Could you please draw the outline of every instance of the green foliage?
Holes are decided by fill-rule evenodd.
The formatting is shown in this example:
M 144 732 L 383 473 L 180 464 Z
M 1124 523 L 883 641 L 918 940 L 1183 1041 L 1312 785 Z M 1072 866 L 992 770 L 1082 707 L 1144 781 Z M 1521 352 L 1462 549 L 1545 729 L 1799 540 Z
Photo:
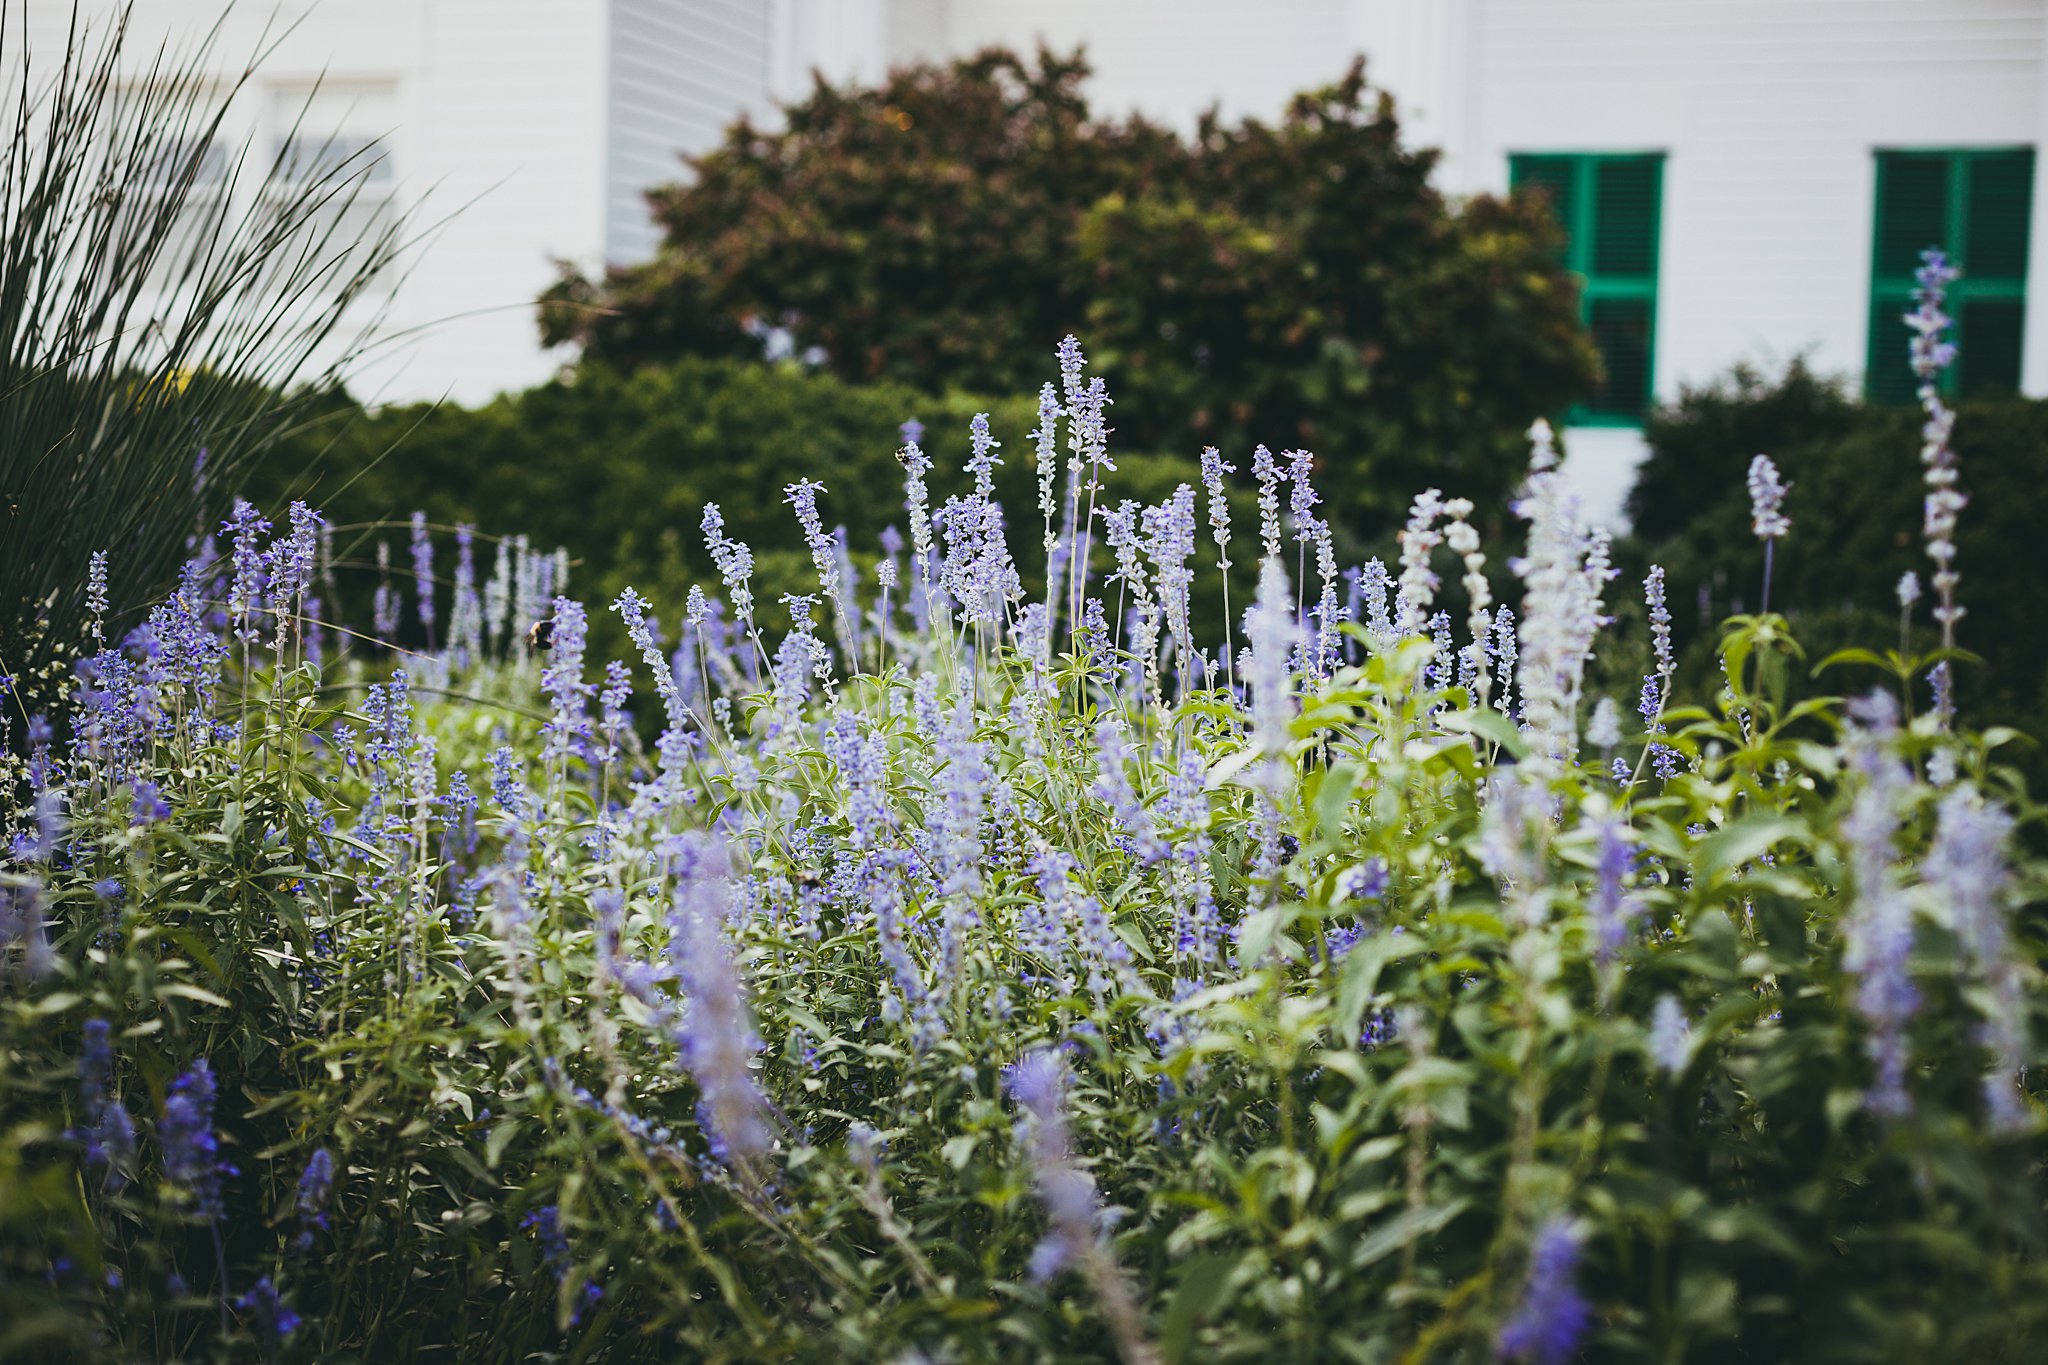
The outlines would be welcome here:
M 215 32 L 187 51 L 130 51 L 125 3 L 93 26 L 75 9 L 64 49 L 52 58 L 19 40 L 19 6 L 0 11 L 0 51 L 8 52 L 9 129 L 0 177 L 0 497 L 7 511 L 0 547 L 0 667 L 36 710 L 55 699 L 58 676 L 84 643 L 85 591 L 73 567 L 94 551 L 112 551 L 111 600 L 130 612 L 167 589 L 192 535 L 218 518 L 249 461 L 297 423 L 306 400 L 281 396 L 300 378 L 328 383 L 354 352 L 342 319 L 392 272 L 399 221 L 366 231 L 347 214 L 367 174 L 361 158 L 307 174 L 220 139 L 224 116 L 253 80 L 262 52 L 222 77 Z
M 409 656 L 402 682 L 353 659 L 315 669 L 296 599 L 215 622 L 225 655 L 123 680 L 113 654 L 96 661 L 74 744 L 35 754 L 3 889 L 47 918 L 48 965 L 23 934 L 0 943 L 0 1345 L 102 1343 L 121 1358 L 842 1361 L 847 1360 L 1485 1360 L 1526 1301 L 1531 1243 L 1545 1227 L 1574 1230 L 1591 1361 L 2032 1359 L 2048 1326 L 2038 1019 L 2048 867 L 2007 862 L 1995 836 L 1957 864 L 1953 812 L 2041 820 L 2001 761 L 2005 737 L 1845 719 L 1836 699 L 1798 700 L 1803 655 L 1782 617 L 1737 618 L 1718 644 L 1731 689 L 1719 703 L 1660 716 L 1681 770 L 1668 781 L 1560 759 L 1465 687 L 1431 687 L 1432 643 L 1356 631 L 1351 660 L 1238 702 L 1078 634 L 1040 663 L 937 602 L 929 634 L 877 609 L 866 664 L 798 649 L 779 681 L 700 634 L 686 641 L 675 743 L 648 755 L 627 731 L 578 744 L 587 673 L 561 599 L 551 653 L 530 652 L 517 603 L 446 654 Z M 203 1053 L 221 1077 L 226 1214 L 210 1223 L 148 1136 L 123 1188 L 88 1161 L 72 1058 L 88 1018 L 112 1024 L 117 1095 L 149 1118 L 173 1076 Z M 1907 1112 L 1877 1109 L 1870 925 L 1881 903 L 1905 909 Z M 1041 1047 L 1061 1057 L 1064 1167 L 1050 1167 L 1007 1069 Z M 1045 1256 L 1060 1189 L 1102 1210 L 1061 1272 Z M 280 1342 L 238 1298 L 267 1275 L 304 1321 Z M 335 1155 L 334 1198 L 309 1216 L 293 1185 L 315 1148 Z M 764 1097 L 765 1144 L 735 1138 L 733 1077 Z M 165 641 L 211 611 L 189 588 L 157 617 Z M 747 1019 L 718 1014 L 717 966 L 731 956 Z M 160 783 L 169 818 L 136 818 L 133 791 Z M 1266 621 L 1291 629 L 1291 592 L 1276 572 Z M 35 790 L 63 791 L 65 826 L 50 831 Z M 1987 1092 L 2021 1106 L 2014 1126 L 1990 1121 Z M 1993 1050 L 1997 1019 L 2017 1025 L 2018 1055 Z M 1688 1033 L 1656 1024 L 1666 996 Z
M 1397 525 L 1408 489 L 1452 482 L 1496 517 L 1520 463 L 1521 434 L 1533 414 L 1561 409 L 1589 389 L 1597 362 L 1579 324 L 1574 286 L 1554 256 L 1555 230 L 1535 200 L 1447 202 L 1427 184 L 1435 153 L 1403 149 L 1390 99 L 1368 90 L 1359 64 L 1333 85 L 1298 96 L 1279 123 L 1229 126 L 1209 115 L 1189 139 L 1142 122 L 1094 118 L 1081 92 L 1086 62 L 1040 51 L 1036 63 L 995 49 L 950 65 L 901 68 L 875 88 L 819 86 L 772 134 L 738 123 L 722 147 L 693 161 L 690 181 L 654 195 L 667 240 L 655 261 L 592 280 L 571 273 L 542 301 L 543 334 L 628 368 L 690 355 L 759 355 L 762 327 L 785 328 L 797 354 L 817 346 L 833 374 L 989 393 L 1028 393 L 1040 379 L 1041 357 L 1069 331 L 1120 375 L 1113 420 L 1124 446 L 1189 454 L 1209 443 L 1239 457 L 1256 442 L 1319 450 L 1340 523 L 1367 537 Z
M 1819 657 L 1844 646 L 1898 638 L 1897 582 L 1910 570 L 1925 584 L 1931 570 L 1922 535 L 1921 419 L 1916 410 L 1865 405 L 1796 362 L 1776 378 L 1741 370 L 1716 386 L 1687 392 L 1645 426 L 1650 452 L 1629 502 L 1634 542 L 1624 548 L 1631 559 L 1663 564 L 1669 574 L 1671 604 L 1698 675 L 1713 666 L 1708 620 L 1754 603 L 1761 586 L 1761 557 L 1749 523 L 1743 471 L 1757 452 L 1770 454 L 1792 486 L 1784 505 L 1794 532 L 1777 546 L 1770 604 L 1793 620 Z M 1968 502 L 1958 530 L 1959 599 L 1966 608 L 1957 643 L 1983 662 L 1958 668 L 1958 703 L 1981 725 L 2031 725 L 2048 703 L 2048 600 L 2022 586 L 2038 575 L 2043 488 L 2048 486 L 2048 403 L 2009 397 L 1965 400 L 1952 437 Z M 1821 680 L 1829 688 L 1868 687 L 1878 676 L 1864 669 Z M 1924 652 L 1933 641 L 1923 626 L 1910 645 Z

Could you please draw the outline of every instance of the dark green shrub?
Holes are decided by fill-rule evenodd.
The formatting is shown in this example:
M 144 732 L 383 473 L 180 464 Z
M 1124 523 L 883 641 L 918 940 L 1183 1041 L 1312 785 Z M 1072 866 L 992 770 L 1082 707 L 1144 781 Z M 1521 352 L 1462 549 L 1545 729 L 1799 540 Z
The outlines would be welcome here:
M 771 616 L 778 594 L 814 588 L 815 575 L 782 490 L 802 477 L 826 484 L 820 507 L 827 525 L 846 524 L 856 564 L 872 562 L 883 526 L 903 527 L 900 425 L 913 417 L 927 425 L 922 444 L 935 458 L 934 501 L 961 489 L 970 418 L 986 409 L 1003 448 L 997 488 L 1012 509 L 1035 509 L 1034 405 L 1028 400 L 992 401 L 955 393 L 937 398 L 895 382 L 852 385 L 828 376 L 734 360 L 693 359 L 625 374 L 599 365 L 475 409 L 422 405 L 366 413 L 342 401 L 260 469 L 248 496 L 267 509 L 302 495 L 322 507 L 337 527 L 337 552 L 359 568 L 373 563 L 375 538 L 392 540 L 393 566 L 404 564 L 403 532 L 378 528 L 424 510 L 433 524 L 522 528 L 536 546 L 568 548 L 579 592 L 605 601 L 630 584 L 660 602 L 680 603 L 691 584 L 716 578 L 699 529 L 703 504 L 719 503 L 729 534 L 754 547 L 762 586 L 756 595 Z M 1120 454 L 1120 494 L 1155 501 L 1197 474 L 1194 459 Z M 1028 574 L 1037 570 L 1036 529 L 1019 521 L 1011 535 Z M 615 645 L 612 622 L 602 621 L 600 638 Z
M 1794 530 L 1777 548 L 1770 606 L 1795 619 L 1816 660 L 1843 644 L 1897 637 L 1899 613 L 1894 587 L 1908 570 L 1926 580 L 1929 570 L 1921 532 L 1920 418 L 1916 410 L 1868 406 L 1853 399 L 1843 386 L 1795 364 L 1773 379 L 1743 370 L 1656 413 L 1645 429 L 1652 451 L 1629 502 L 1634 529 L 1631 559 L 1664 564 L 1682 639 L 1693 622 L 1758 606 L 1761 560 L 1750 527 L 1744 472 L 1755 453 L 1771 454 L 1792 486 L 1784 506 Z M 2028 730 L 2048 694 L 2048 600 L 2027 588 L 2044 560 L 2039 528 L 2048 478 L 2048 403 L 2008 397 L 1965 400 L 1954 430 L 1963 490 L 1970 496 L 1959 530 L 1960 600 L 1969 612 L 1958 628 L 1959 644 L 1985 661 L 1958 671 L 1958 702 L 1981 723 L 2019 724 Z M 1822 678 L 1831 691 L 1868 685 L 1872 678 L 1862 671 Z M 1914 646 L 1924 651 L 1934 642 L 1923 602 Z M 1710 633 L 1696 628 L 1690 634 L 1704 646 Z
M 1553 257 L 1554 230 L 1535 201 L 1479 198 L 1455 209 L 1428 185 L 1436 153 L 1404 148 L 1390 100 L 1368 90 L 1359 64 L 1334 85 L 1298 96 L 1280 123 L 1227 126 L 1208 116 L 1190 140 L 1144 123 L 1096 119 L 1081 94 L 1084 60 L 991 51 L 946 67 L 907 67 L 873 89 L 820 87 L 772 134 L 739 123 L 721 148 L 693 162 L 693 179 L 654 195 L 668 241 L 655 261 L 594 281 L 570 275 L 543 300 L 543 332 L 552 341 L 580 341 L 587 356 L 629 368 L 686 355 L 760 355 L 762 327 L 783 327 L 796 354 L 817 346 L 823 366 L 839 376 L 1011 394 L 1035 391 L 1058 338 L 1073 331 L 1118 379 L 1113 418 L 1122 447 L 1194 454 L 1205 443 L 1244 453 L 1256 442 L 1318 450 L 1338 519 L 1364 535 L 1390 530 L 1417 487 L 1452 486 L 1497 509 L 1521 467 L 1524 428 L 1535 413 L 1560 409 L 1589 389 L 1597 364 L 1579 323 L 1574 286 Z

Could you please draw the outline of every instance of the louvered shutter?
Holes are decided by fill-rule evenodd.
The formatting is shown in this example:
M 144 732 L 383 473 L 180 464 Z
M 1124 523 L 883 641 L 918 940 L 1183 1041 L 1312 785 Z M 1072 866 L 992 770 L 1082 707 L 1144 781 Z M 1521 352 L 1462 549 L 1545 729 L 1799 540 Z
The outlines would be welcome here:
M 1912 307 L 1913 274 L 1923 249 L 1935 245 L 1947 251 L 1962 273 L 1947 301 L 1959 357 L 1946 382 L 1950 389 L 1972 394 L 2016 389 L 2020 378 L 2034 153 L 2030 148 L 1982 150 L 1886 150 L 1878 153 L 1866 392 L 1874 402 L 1913 402 L 1916 384 L 1907 356 L 1911 335 L 1902 318 Z
M 1564 260 L 1570 265 L 1572 244 L 1576 238 L 1579 215 L 1575 158 L 1564 156 L 1512 156 L 1510 163 L 1510 190 L 1534 190 L 1544 194 L 1552 214 L 1562 231 Z
M 1564 419 L 1573 424 L 1628 425 L 1639 423 L 1649 404 L 1653 379 L 1662 155 L 1530 154 L 1510 158 L 1510 186 L 1543 191 L 1566 239 L 1563 262 L 1582 279 L 1582 315 L 1602 360 L 1603 374 L 1595 390 Z
M 2031 149 L 1973 154 L 1969 157 L 1962 262 L 1969 283 L 1964 288 L 1959 316 L 1959 380 L 1962 393 L 2017 390 L 2020 381 L 2034 155 Z

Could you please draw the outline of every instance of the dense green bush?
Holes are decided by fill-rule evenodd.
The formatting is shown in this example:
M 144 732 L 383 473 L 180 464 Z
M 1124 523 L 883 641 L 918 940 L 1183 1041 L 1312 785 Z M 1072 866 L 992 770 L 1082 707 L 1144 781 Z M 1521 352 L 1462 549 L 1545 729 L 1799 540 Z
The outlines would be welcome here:
M 1391 530 L 1409 489 L 1455 482 L 1492 522 L 1519 468 L 1521 434 L 1533 414 L 1561 410 L 1589 388 L 1597 363 L 1579 322 L 1575 285 L 1554 257 L 1554 228 L 1536 201 L 1480 196 L 1453 207 L 1427 183 L 1437 154 L 1403 147 L 1390 99 L 1368 90 L 1359 65 L 1332 86 L 1298 96 L 1279 124 L 1202 122 L 1194 136 L 1093 117 L 1082 94 L 1083 60 L 990 51 L 950 65 L 902 68 L 876 88 L 818 86 L 775 133 L 737 124 L 722 147 L 692 162 L 692 179 L 654 195 L 667 240 L 656 260 L 593 281 L 571 275 L 543 301 L 545 335 L 582 343 L 585 355 L 627 368 L 688 355 L 760 355 L 764 327 L 839 376 L 1011 395 L 1037 386 L 1044 354 L 1066 332 L 1088 336 L 1092 355 L 1120 375 L 1113 422 L 1124 446 L 1192 455 L 1200 448 L 1311 447 L 1321 456 L 1336 520 L 1364 536 Z
M 2048 1333 L 2040 983 L 2048 874 L 2011 856 L 2012 833 L 2043 818 L 2003 764 L 2003 743 L 1870 698 L 1794 700 L 1798 645 L 1778 615 L 1732 619 L 1718 643 L 1728 692 L 1623 724 L 1580 685 L 1614 590 L 1539 444 L 1516 632 L 1431 620 L 1435 573 L 1478 567 L 1467 507 L 1419 500 L 1399 594 L 1375 575 L 1344 634 L 1326 604 L 1341 591 L 1308 487 L 1273 484 L 1260 592 L 1223 683 L 1180 622 L 1216 586 L 1201 505 L 1178 490 L 1128 526 L 1105 524 L 1084 611 L 1021 590 L 977 449 L 941 545 L 846 577 L 816 524 L 818 590 L 787 632 L 748 618 L 740 547 L 721 549 L 722 611 L 700 597 L 655 604 L 678 638 L 655 641 L 630 594 L 612 604 L 639 652 L 600 670 L 586 651 L 585 605 L 543 558 L 505 547 L 494 572 L 439 537 L 403 619 L 441 622 L 440 647 L 397 654 L 327 629 L 308 598 L 332 593 L 310 513 L 265 536 L 251 508 L 140 632 L 89 661 L 64 727 L 35 729 L 10 767 L 0 898 L 0 1350 L 120 1359 L 979 1361 L 2037 1361 Z M 903 524 L 921 549 L 935 503 L 912 456 Z M 1102 448 L 1087 404 L 1063 423 L 1084 458 Z M 637 696 L 664 728 L 644 750 L 626 713 Z
M 766 613 L 783 592 L 803 591 L 815 578 L 799 529 L 785 506 L 784 486 L 809 477 L 825 484 L 833 521 L 850 527 L 849 550 L 858 565 L 875 561 L 885 526 L 907 533 L 901 502 L 900 428 L 907 419 L 927 425 L 931 452 L 950 467 L 964 459 L 969 418 L 984 410 L 1002 447 L 995 487 L 1011 509 L 1036 508 L 1032 433 L 1038 410 L 1028 399 L 989 403 L 956 393 L 938 398 L 892 381 L 856 385 L 791 366 L 696 359 L 624 373 L 593 364 L 534 389 L 506 395 L 476 409 L 416 404 L 369 412 L 339 401 L 255 473 L 249 495 L 268 507 L 302 496 L 321 506 L 338 528 L 337 549 L 344 562 L 373 563 L 377 539 L 389 541 L 398 573 L 406 567 L 403 524 L 418 510 L 437 526 L 517 527 L 537 546 L 566 548 L 593 595 L 608 598 L 629 585 L 671 604 L 714 571 L 699 526 L 703 504 L 718 503 L 730 534 L 754 547 Z M 1120 454 L 1120 495 L 1155 501 L 1195 472 L 1195 459 Z M 1015 527 L 1027 573 L 1040 571 L 1027 519 Z M 601 624 L 603 644 L 623 646 L 616 625 Z M 939 500 L 953 490 L 943 473 L 936 476 Z M 367 617 L 367 601 L 358 590 L 355 617 Z
M 1630 560 L 1664 564 L 1675 609 L 1685 625 L 1755 608 L 1761 585 L 1742 474 L 1755 453 L 1771 454 L 1791 484 L 1784 506 L 1796 530 L 1778 552 L 1769 606 L 1792 619 L 1818 658 L 1841 646 L 1898 637 L 1896 584 L 1910 570 L 1925 582 L 1930 569 L 1921 541 L 1920 414 L 1915 410 L 1866 405 L 1845 387 L 1796 363 L 1776 377 L 1743 370 L 1655 412 L 1644 430 L 1651 451 L 1629 499 L 1633 541 L 1622 548 Z M 1978 722 L 2032 726 L 2048 702 L 2048 597 L 2029 588 L 2044 561 L 2042 526 L 2048 495 L 2048 403 L 2008 397 L 1962 402 L 1953 437 L 1968 497 L 1959 527 L 1960 600 L 1968 610 L 1957 631 L 1959 644 L 1985 661 L 1958 671 L 1958 701 Z M 1694 676 L 1711 667 L 1711 629 L 1685 632 L 1696 644 Z M 1822 679 L 1822 687 L 1853 686 L 1851 675 Z M 1924 651 L 1932 636 L 1914 638 Z

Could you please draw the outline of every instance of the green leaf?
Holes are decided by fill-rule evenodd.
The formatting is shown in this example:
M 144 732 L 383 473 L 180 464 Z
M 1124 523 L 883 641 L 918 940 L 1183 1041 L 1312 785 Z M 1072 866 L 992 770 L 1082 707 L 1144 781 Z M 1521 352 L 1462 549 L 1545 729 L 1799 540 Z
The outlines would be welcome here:
M 1759 815 L 1745 818 L 1714 832 L 1701 842 L 1695 866 L 1703 880 L 1713 880 L 1735 867 L 1754 860 L 1780 843 L 1792 843 L 1804 846 L 1810 843 L 1810 829 L 1804 821 L 1777 815 Z
M 1437 1233 L 1470 1206 L 1470 1200 L 1460 1197 L 1443 1204 L 1406 1209 L 1355 1244 L 1350 1254 L 1350 1268 L 1355 1271 L 1364 1269 L 1418 1239 Z
M 1228 1307 L 1230 1282 L 1234 1274 L 1250 1253 L 1240 1252 L 1229 1254 L 1209 1254 L 1196 1257 L 1186 1267 L 1169 1303 L 1160 1327 L 1160 1351 L 1162 1359 L 1170 1365 L 1185 1360 L 1192 1341 L 1194 1328 L 1200 1316 L 1219 1313 Z

